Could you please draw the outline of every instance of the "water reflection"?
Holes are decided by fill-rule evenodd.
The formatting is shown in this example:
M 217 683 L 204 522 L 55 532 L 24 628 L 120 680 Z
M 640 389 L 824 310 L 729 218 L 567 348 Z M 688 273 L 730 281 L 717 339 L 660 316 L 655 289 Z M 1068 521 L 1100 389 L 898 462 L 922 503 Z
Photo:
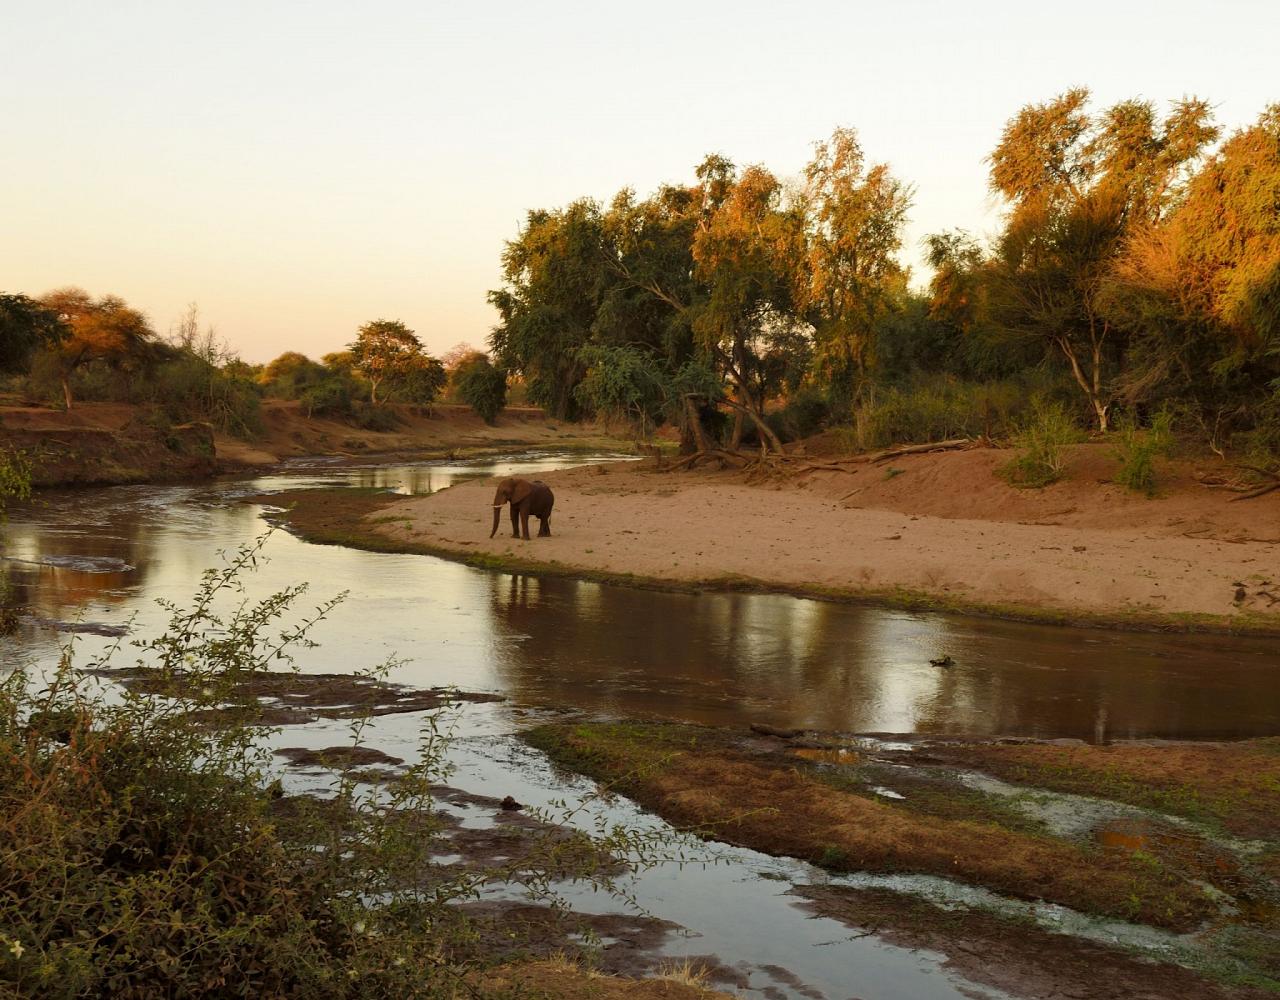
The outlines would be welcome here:
M 494 632 L 507 638 L 496 647 L 500 686 L 523 700 L 547 704 L 568 704 L 614 714 L 648 714 L 714 724 L 765 721 L 775 725 L 885 732 L 1062 735 L 1098 740 L 1151 736 L 1220 737 L 1280 731 L 1280 693 L 1275 641 L 1133 634 L 1051 628 L 937 615 L 921 615 L 767 595 L 727 594 L 675 595 L 567 580 L 494 575 L 488 577 Z M 932 666 L 928 661 L 945 651 L 957 661 L 951 669 Z
M 1223 737 L 1280 732 L 1280 689 L 1276 641 L 1208 636 L 1169 636 L 1041 627 L 940 615 L 921 615 L 767 595 L 665 593 L 569 580 L 483 572 L 441 560 L 309 545 L 280 534 L 267 546 L 271 561 L 248 581 L 251 599 L 308 580 L 318 600 L 347 587 L 352 595 L 314 635 L 322 647 L 307 654 L 304 669 L 340 671 L 367 666 L 395 653 L 413 659 L 397 676 L 408 682 L 506 691 L 520 702 L 734 725 L 749 722 L 863 731 L 1073 736 L 1101 741 L 1125 737 Z M 184 602 L 217 553 L 249 542 L 265 530 L 258 505 L 240 501 L 265 490 L 340 484 L 425 492 L 474 476 L 540 472 L 584 458 L 542 455 L 477 462 L 414 463 L 388 466 L 299 465 L 268 477 L 197 486 L 129 487 L 45 494 L 44 505 L 13 511 L 0 570 L 37 619 L 100 621 L 116 626 L 136 615 L 139 631 L 151 634 L 163 621 L 155 597 Z M 55 658 L 60 635 L 30 618 L 17 637 L 0 641 L 0 665 Z M 111 640 L 86 634 L 77 641 L 88 659 Z M 944 652 L 956 660 L 949 670 L 928 664 Z M 477 536 L 488 534 L 483 511 L 477 511 Z

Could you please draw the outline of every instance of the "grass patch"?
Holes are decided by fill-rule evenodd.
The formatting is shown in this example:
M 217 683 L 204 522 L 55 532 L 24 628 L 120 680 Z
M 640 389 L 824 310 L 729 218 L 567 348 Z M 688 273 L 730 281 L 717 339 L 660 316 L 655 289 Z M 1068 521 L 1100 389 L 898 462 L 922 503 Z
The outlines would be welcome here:
M 1280 837 L 1280 737 L 1226 745 L 1184 744 L 1160 747 L 1116 745 L 1059 747 L 1040 744 L 982 744 L 936 749 L 940 756 L 965 763 L 1014 782 L 1058 791 L 1102 797 L 1197 821 L 1241 837 L 1270 839 Z
M 1014 444 L 1019 450 L 1018 454 L 997 471 L 1011 484 L 1021 488 L 1042 488 L 1062 479 L 1065 471 L 1066 447 L 1081 440 L 1083 436 L 1065 407 L 1059 402 L 1040 402 L 1034 403 L 1032 415 L 1013 435 Z
M 542 727 L 527 734 L 528 740 L 559 763 L 615 786 L 678 827 L 708 837 L 776 855 L 797 857 L 841 871 L 910 872 L 943 876 L 1025 899 L 1047 899 L 1087 912 L 1187 930 L 1217 910 L 1201 889 L 1175 872 L 1128 855 L 1094 849 L 1004 827 L 998 821 L 928 815 L 838 788 L 814 776 L 810 768 L 733 750 L 703 729 L 635 724 L 580 724 Z

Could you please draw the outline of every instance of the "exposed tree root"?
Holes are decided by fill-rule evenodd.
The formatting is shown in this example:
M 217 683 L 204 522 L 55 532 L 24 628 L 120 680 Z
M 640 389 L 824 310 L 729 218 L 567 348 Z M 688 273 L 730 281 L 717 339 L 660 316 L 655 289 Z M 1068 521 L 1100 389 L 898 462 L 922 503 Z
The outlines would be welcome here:
M 1271 481 L 1259 487 L 1255 488 L 1231 498 L 1230 502 L 1234 502 L 1256 498 L 1280 489 L 1280 473 L 1258 467 L 1245 464 L 1238 464 L 1237 467 L 1254 473 Z

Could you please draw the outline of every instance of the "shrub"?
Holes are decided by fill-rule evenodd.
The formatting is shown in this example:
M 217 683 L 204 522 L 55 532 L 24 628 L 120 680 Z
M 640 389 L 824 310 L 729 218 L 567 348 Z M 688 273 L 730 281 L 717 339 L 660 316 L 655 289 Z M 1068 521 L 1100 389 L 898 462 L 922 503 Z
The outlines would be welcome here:
M 782 441 L 795 441 L 808 437 L 817 432 L 830 415 L 830 406 L 824 394 L 816 388 L 805 387 L 792 395 L 781 409 L 766 415 L 766 422 Z
M 215 364 L 191 350 L 180 348 L 171 359 L 158 364 L 147 379 L 141 381 L 146 388 L 134 394 L 133 402 L 148 402 L 160 406 L 174 422 L 207 421 L 221 432 L 241 437 L 254 437 L 262 431 L 259 388 L 247 379 L 230 374 Z
M 594 873 L 605 856 L 656 857 L 664 838 L 616 830 L 593 842 L 559 828 L 530 844 L 530 852 L 498 869 L 478 872 L 435 864 L 442 823 L 429 794 L 446 772 L 440 713 L 426 715 L 418 762 L 378 792 L 360 793 L 350 772 L 343 772 L 331 798 L 285 797 L 266 769 L 270 758 L 247 719 L 257 700 L 235 692 L 308 646 L 307 630 L 337 603 L 331 600 L 300 620 L 291 609 L 306 588 L 292 587 L 254 604 L 238 594 L 239 578 L 259 561 L 264 539 L 234 555 L 225 567 L 205 573 L 189 609 L 167 604 L 169 627 L 158 638 L 136 641 L 141 682 L 104 694 L 100 682 L 75 670 L 68 651 L 56 669 L 38 678 L 18 669 L 0 681 L 0 993 L 27 997 L 122 996 L 406 997 L 484 995 L 464 982 L 468 963 L 483 958 L 471 919 L 452 904 L 476 897 L 487 883 L 514 883 L 545 899 L 551 879 L 568 878 L 616 891 L 612 878 Z M 352 724 L 357 744 L 365 720 Z
M 1013 485 L 1024 488 L 1041 488 L 1060 480 L 1064 473 L 1066 447 L 1081 440 L 1083 436 L 1066 407 L 1061 402 L 1048 402 L 1038 399 L 1033 404 L 1032 415 L 1014 435 L 1014 444 L 1021 452 L 1000 469 L 1000 473 Z
M 331 376 L 303 391 L 299 398 L 301 406 L 308 418 L 315 417 L 349 418 L 352 414 L 356 391 L 351 379 L 340 376 Z
M 351 421 L 355 426 L 361 429 L 376 432 L 390 432 L 396 430 L 400 425 L 401 421 L 395 410 L 389 407 L 376 405 L 370 403 L 356 402 L 352 404 Z
M 486 355 L 478 355 L 459 364 L 453 374 L 453 381 L 460 399 L 469 406 L 489 424 L 493 423 L 498 413 L 505 407 L 507 400 L 507 379 L 506 372 L 492 364 Z
M 1155 496 L 1157 485 L 1155 462 L 1157 457 L 1167 457 L 1173 442 L 1171 413 L 1162 410 L 1155 415 L 1149 428 L 1143 430 L 1132 417 L 1126 417 L 1119 423 L 1118 440 L 1113 450 L 1114 455 L 1121 464 L 1115 476 L 1115 481 L 1131 491 L 1150 496 Z
M 1024 378 L 971 382 L 944 375 L 920 376 L 902 386 L 890 386 L 854 410 L 853 424 L 857 449 L 867 449 L 902 443 L 921 443 L 963 437 L 1001 437 L 1013 432 L 1028 413 L 1030 398 L 1036 393 L 1056 386 L 1043 386 L 1035 372 Z
M 12 500 L 21 501 L 29 499 L 31 495 L 31 479 L 32 467 L 24 452 L 12 449 L 0 449 L 0 522 L 4 522 L 8 502 Z

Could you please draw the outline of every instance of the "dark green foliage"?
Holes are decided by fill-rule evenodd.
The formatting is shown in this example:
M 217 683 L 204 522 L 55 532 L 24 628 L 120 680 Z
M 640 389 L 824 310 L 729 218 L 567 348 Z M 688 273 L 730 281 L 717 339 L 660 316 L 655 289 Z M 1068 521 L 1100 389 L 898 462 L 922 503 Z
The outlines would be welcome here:
M 645 435 L 662 420 L 672 403 L 674 392 L 670 374 L 664 370 L 660 359 L 652 354 L 630 346 L 589 345 L 579 350 L 579 358 L 587 371 L 575 390 L 575 397 L 585 409 L 607 419 L 632 421 L 641 435 Z
M 577 352 L 592 339 L 597 312 L 604 292 L 618 279 L 610 277 L 603 248 L 604 234 L 598 205 L 585 199 L 556 212 L 530 211 L 524 231 L 503 252 L 503 268 L 507 286 L 488 295 L 502 318 L 490 339 L 499 365 L 524 374 L 530 403 L 543 407 L 553 417 L 572 420 L 581 413 L 574 390 L 586 371 Z
M 358 401 L 353 403 L 350 418 L 350 422 L 359 429 L 377 432 L 391 432 L 397 430 L 401 425 L 401 419 L 394 408 Z
M 473 409 L 487 423 L 492 424 L 500 411 L 505 407 L 507 400 L 507 373 L 493 364 L 487 356 L 478 354 L 462 361 L 452 375 L 459 398 Z
M 29 369 L 32 356 L 38 348 L 55 346 L 68 332 L 66 326 L 59 318 L 57 312 L 24 295 L 0 293 L 0 373 L 23 373 Z
M 768 414 L 766 419 L 779 438 L 787 442 L 796 441 L 817 433 L 830 415 L 830 406 L 824 394 L 815 386 L 807 386 L 792 394 L 783 407 Z
M 337 375 L 331 375 L 310 386 L 300 394 L 299 400 L 307 417 L 322 417 L 343 418 L 350 417 L 353 411 L 353 404 L 357 396 L 356 386 L 350 378 Z
M 176 422 L 199 420 L 209 422 L 219 431 L 241 437 L 252 437 L 261 431 L 259 388 L 251 381 L 230 374 L 209 357 L 185 347 L 179 347 L 169 359 L 155 365 L 149 378 L 144 380 L 145 390 L 135 394 L 135 400 L 152 403 L 160 407 Z
M 414 405 L 429 406 L 435 402 L 448 382 L 448 377 L 442 362 L 424 354 L 411 364 L 406 366 L 403 372 L 392 384 L 392 391 L 397 399 Z

